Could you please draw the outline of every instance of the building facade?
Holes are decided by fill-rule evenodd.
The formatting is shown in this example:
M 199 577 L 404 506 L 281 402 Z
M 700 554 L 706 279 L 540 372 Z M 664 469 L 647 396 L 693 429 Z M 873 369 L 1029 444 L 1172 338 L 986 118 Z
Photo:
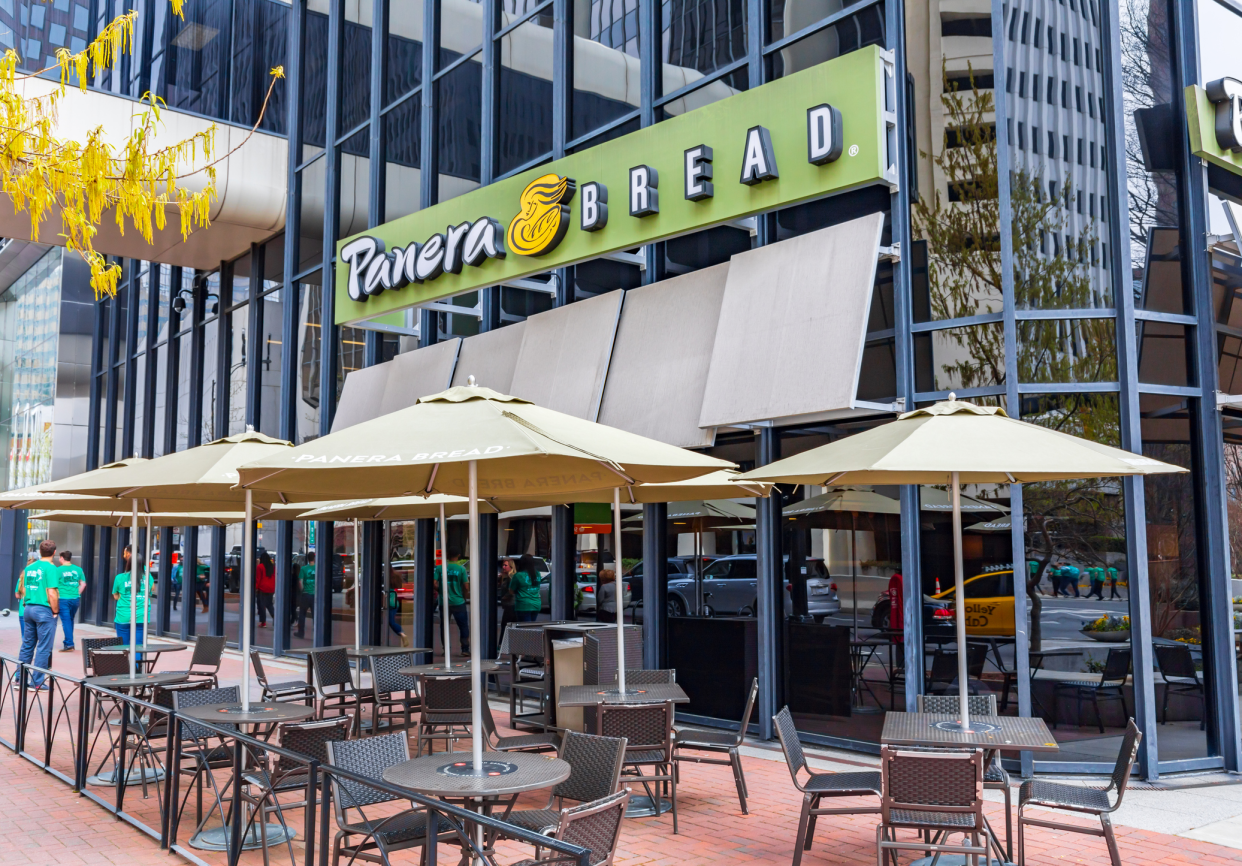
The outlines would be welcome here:
M 152 91 L 177 111 L 283 139 L 287 157 L 281 227 L 253 230 L 230 258 L 208 267 L 125 259 L 122 293 L 95 306 L 83 467 L 182 449 L 251 427 L 301 444 L 474 374 L 523 396 L 545 394 L 585 417 L 645 430 L 751 467 L 890 421 L 897 412 L 956 394 L 1024 419 L 1187 467 L 1183 476 L 969 489 L 967 543 L 971 678 L 1010 712 L 1058 722 L 1056 761 L 1023 760 L 1023 771 L 1097 772 L 1113 761 L 1127 714 L 1142 726 L 1145 775 L 1240 765 L 1233 569 L 1239 542 L 1240 340 L 1231 302 L 1242 277 L 1238 238 L 1242 177 L 1227 148 L 1195 124 L 1205 111 L 1238 111 L 1237 100 L 1211 103 L 1209 83 L 1234 76 L 1242 9 L 1231 0 L 904 0 L 693 0 L 188 1 L 183 22 L 148 0 L 138 3 L 138 52 L 95 81 L 97 93 L 130 100 Z M 735 726 L 750 676 L 760 679 L 759 734 L 786 704 L 809 740 L 875 751 L 884 714 L 949 685 L 955 660 L 935 621 L 953 577 L 945 491 L 906 487 L 865 491 L 853 505 L 828 505 L 829 491 L 782 489 L 727 519 L 679 518 L 677 506 L 643 506 L 619 552 L 636 594 L 648 666 L 676 666 L 698 720 Z M 350 524 L 263 519 L 257 537 L 279 570 L 273 612 L 260 612 L 255 644 L 277 652 L 346 641 L 360 605 L 369 641 L 434 646 L 430 572 L 438 543 L 429 521 L 365 524 L 357 552 Z M 365 300 L 384 315 L 359 315 L 340 241 L 372 235 L 403 247 L 487 210 L 487 198 L 568 166 L 578 174 L 565 250 L 584 250 L 546 267 L 510 249 L 497 278 L 436 277 Z M 164 529 L 159 574 L 159 631 L 237 635 L 241 528 Z M 533 552 L 549 563 L 548 613 L 557 619 L 587 610 L 599 563 L 616 558 L 610 538 L 574 534 L 575 508 L 560 506 L 485 520 L 482 558 Z M 90 36 L 120 5 L 71 2 L 0 10 L 25 58 Z M 816 163 L 814 141 L 791 141 L 764 113 L 811 125 L 800 91 L 841 105 L 847 146 L 867 115 L 875 145 Z M 611 170 L 658 167 L 663 214 L 645 222 L 622 175 L 612 182 L 609 227 L 585 239 L 586 184 Z M 109 579 L 129 531 L 84 528 L 90 621 L 110 622 Z M 5 354 L 3 417 L 22 460 L 33 459 L 40 396 L 21 396 Z M 730 168 L 751 128 L 770 125 L 781 174 L 754 176 L 738 193 Z M 715 199 L 694 199 L 683 157 L 699 127 L 716 151 Z M 1115 701 L 1080 710 L 1063 685 L 1122 665 L 1127 675 Z M 43 325 L 23 315 L 12 355 L 49 377 L 32 335 Z M 315 594 L 306 598 L 294 578 L 309 551 L 317 551 Z M 786 388 L 813 390 L 818 401 L 791 412 L 776 408 Z M 1083 628 L 1101 619 L 1128 639 L 1107 644 Z M 605 238 L 673 218 L 620 248 Z M 1203 688 L 1169 689 L 1188 664 Z M 855 183 L 837 178 L 869 158 L 875 168 Z M 268 68 L 286 67 L 264 111 Z M 692 201 L 714 216 L 676 217 Z M 442 546 L 451 551 L 465 536 L 455 524 Z M 9 486 L 27 477 L 10 456 Z M 501 616 L 486 585 L 485 617 Z

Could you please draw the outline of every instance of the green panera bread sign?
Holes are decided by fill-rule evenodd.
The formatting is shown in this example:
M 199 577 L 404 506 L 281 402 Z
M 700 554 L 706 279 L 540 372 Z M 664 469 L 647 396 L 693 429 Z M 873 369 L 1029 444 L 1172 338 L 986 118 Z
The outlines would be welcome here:
M 1186 87 L 1185 96 L 1190 144 L 1192 153 L 1216 165 L 1238 174 L 1242 174 L 1242 82 L 1231 78 L 1223 78 L 1209 83 L 1204 87 L 1192 85 Z
M 335 274 L 336 323 L 349 324 L 719 224 L 852 188 L 878 183 L 895 187 L 897 180 L 888 152 L 894 118 L 885 112 L 886 66 L 884 53 L 872 46 L 504 180 L 339 241 Z

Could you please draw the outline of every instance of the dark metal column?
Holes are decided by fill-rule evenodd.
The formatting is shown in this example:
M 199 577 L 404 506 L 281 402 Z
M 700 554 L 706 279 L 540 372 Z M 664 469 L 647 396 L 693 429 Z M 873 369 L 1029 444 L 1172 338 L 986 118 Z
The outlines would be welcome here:
M 338 144 L 341 97 L 341 75 L 345 42 L 345 0 L 334 0 L 329 4 L 327 75 L 325 122 L 323 245 L 322 249 L 320 346 L 319 391 L 319 435 L 328 435 L 336 405 L 336 384 L 339 348 L 334 314 L 335 304 L 334 267 L 335 247 L 340 227 L 340 206 L 341 152 Z
M 553 621 L 573 619 L 575 611 L 575 543 L 573 505 L 558 505 L 551 508 L 550 616 Z
M 333 560 L 335 555 L 333 549 L 333 522 L 327 521 L 315 522 L 315 550 L 316 554 L 315 571 L 316 576 L 313 615 L 314 646 L 326 646 L 331 644 L 331 639 Z
M 644 651 L 644 667 L 651 669 L 662 669 L 667 667 L 668 652 L 667 641 L 667 568 L 668 562 L 667 523 L 667 505 L 663 503 L 644 504 L 643 511 L 643 597 L 642 615 Z
M 148 273 L 148 298 L 145 352 L 147 359 L 145 370 L 143 413 L 143 421 L 138 451 L 141 456 L 149 458 L 154 456 L 154 448 L 157 436 L 162 437 L 163 431 L 155 430 L 157 376 L 158 372 L 156 345 L 158 335 L 161 271 L 159 264 L 151 263 Z
M 121 457 L 126 458 L 138 455 L 137 447 L 140 441 L 136 434 L 135 424 L 136 418 L 136 367 L 137 337 L 139 318 L 139 283 L 135 273 L 140 263 L 132 259 L 123 260 L 125 270 L 124 283 L 122 290 L 127 300 L 126 320 L 124 326 L 126 332 L 124 365 L 126 386 L 123 396 L 122 436 Z
M 283 655 L 290 646 L 291 640 L 290 630 L 299 600 L 300 590 L 294 587 L 296 573 L 293 569 L 293 530 L 292 523 L 288 521 L 279 521 L 277 528 L 277 548 L 276 555 L 278 572 L 274 604 L 277 620 L 273 636 L 273 655 Z
M 423 32 L 421 114 L 420 125 L 420 207 L 425 210 L 438 202 L 438 160 L 439 139 L 437 87 L 433 80 L 440 50 L 440 3 L 424 3 Z M 419 311 L 420 346 L 425 347 L 437 343 L 439 313 L 423 309 Z
M 99 374 L 104 368 L 103 348 L 104 308 L 103 303 L 95 303 L 94 308 L 92 338 L 86 468 L 90 471 L 99 467 L 100 441 L 101 391 Z M 83 532 L 83 560 L 81 564 L 88 584 L 83 603 L 82 620 L 101 624 L 104 616 L 101 610 L 103 592 L 101 572 L 96 569 L 96 539 L 95 526 L 85 526 Z
M 757 596 L 758 642 L 757 648 L 759 689 L 757 721 L 761 738 L 770 740 L 774 735 L 772 720 L 782 701 L 781 676 L 782 670 L 781 659 L 783 624 L 783 581 L 780 495 L 774 490 L 770 497 L 756 499 Z M 780 460 L 779 432 L 772 428 L 764 427 L 756 431 L 756 468 Z
M 361 624 L 361 640 L 364 645 L 379 645 L 384 643 L 383 616 L 384 601 L 382 589 L 383 569 L 380 540 L 383 524 L 377 521 L 364 521 L 359 523 L 361 540 L 360 563 L 363 576 L 361 597 L 362 601 L 362 610 L 365 614 Z
M 499 547 L 498 530 L 498 514 L 480 514 L 479 524 L 480 535 L 478 549 L 479 557 L 479 585 L 470 590 L 479 593 L 480 625 L 481 634 L 474 639 L 481 641 L 480 646 L 481 657 L 485 659 L 495 659 L 498 647 L 498 607 L 497 582 Z
M 643 128 L 656 124 L 664 118 L 664 111 L 655 107 L 655 103 L 663 94 L 662 33 L 662 3 L 655 0 L 639 0 L 638 8 L 639 28 L 639 50 L 641 63 L 640 82 L 640 123 Z M 642 275 L 642 284 L 647 285 L 663 279 L 665 274 L 664 246 L 662 242 L 644 246 L 645 266 Z
M 225 592 L 225 580 L 226 570 L 225 566 L 226 546 L 225 530 L 221 527 L 214 527 L 211 531 L 210 549 L 211 553 L 210 568 L 211 572 L 208 590 L 209 606 L 207 617 L 207 634 L 217 636 L 224 634 Z M 249 577 L 239 573 L 239 586 L 238 595 L 240 599 L 240 581 Z M 239 602 L 239 616 L 244 616 L 246 612 L 240 611 L 240 600 Z M 239 630 L 241 621 L 239 617 Z
M 171 574 L 174 567 L 172 560 L 173 546 L 173 527 L 164 527 L 159 530 L 160 567 L 157 582 L 156 629 L 159 634 L 165 634 L 169 631 L 172 608 L 172 595 Z M 184 576 L 179 607 L 186 604 L 186 584 Z M 191 579 L 189 586 L 192 592 L 193 585 L 192 580 L 193 574 L 189 572 Z M 193 602 L 191 601 L 189 610 L 193 611 Z M 182 608 L 183 615 L 186 608 Z
M 264 286 L 264 277 L 266 269 L 266 245 L 252 243 L 250 252 L 249 301 L 247 312 L 247 334 L 242 336 L 246 341 L 246 388 L 244 396 L 244 423 L 258 431 L 261 412 L 262 377 L 263 373 L 261 338 L 264 326 L 263 315 L 264 304 L 260 296 Z
M 435 537 L 436 532 L 435 521 L 431 519 L 416 520 L 414 549 L 413 612 L 410 639 L 414 647 L 433 647 L 435 641 L 433 617 L 434 595 Z

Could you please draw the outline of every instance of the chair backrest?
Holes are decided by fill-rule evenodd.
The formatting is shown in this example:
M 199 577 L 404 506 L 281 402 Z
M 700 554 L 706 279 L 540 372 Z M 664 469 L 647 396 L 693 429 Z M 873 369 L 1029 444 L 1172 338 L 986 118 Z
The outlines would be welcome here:
M 345 715 L 326 720 L 284 724 L 280 726 L 280 742 L 283 749 L 302 755 L 322 763 L 328 762 L 327 743 L 344 741 L 348 739 L 353 720 L 352 715 Z M 304 766 L 299 762 L 281 756 L 277 763 L 277 769 L 284 771 L 297 769 Z
M 419 687 L 418 677 L 399 673 L 400 669 L 414 666 L 415 662 L 412 652 L 397 654 L 373 656 L 370 661 L 374 690 L 377 695 L 388 695 L 401 692 L 416 693 Z
M 799 771 L 807 768 L 807 762 L 789 709 L 787 705 L 772 719 L 784 754 L 785 760 L 795 784 L 801 788 L 798 778 Z
M 644 685 L 671 684 L 675 683 L 675 669 L 627 669 L 626 674 L 627 685 Z M 614 683 L 618 682 L 618 678 L 615 674 L 613 678 Z
M 173 701 L 175 710 L 180 711 L 190 707 L 205 706 L 215 704 L 234 703 L 240 701 L 240 691 L 237 685 L 189 691 L 173 692 Z M 188 720 L 183 720 L 181 726 L 181 739 L 185 740 L 210 738 L 218 735 L 202 726 Z M 217 726 L 236 731 L 236 726 L 222 720 Z
M 330 687 L 341 686 L 347 688 L 352 688 L 353 684 L 352 674 L 345 648 L 336 648 L 312 653 L 312 662 L 316 688 L 321 692 Z
M 250 650 L 250 658 L 257 679 L 261 686 L 266 689 L 268 686 L 268 682 L 261 660 L 261 653 L 256 649 Z
M 410 759 L 407 734 L 403 731 L 390 734 L 373 736 L 362 739 L 339 741 L 329 741 L 325 743 L 329 763 L 333 766 L 357 775 L 380 780 L 385 769 Z M 395 796 L 373 787 L 332 774 L 333 797 L 338 823 L 343 823 L 345 810 L 360 809 L 366 806 L 396 800 Z
M 960 697 L 956 695 L 918 695 L 918 709 L 919 713 L 944 714 L 958 714 L 960 710 Z M 969 695 L 967 705 L 969 712 L 971 716 L 994 716 L 998 715 L 997 698 L 995 694 Z
M 906 810 L 936 812 L 974 813 L 976 828 L 983 829 L 983 750 L 925 750 L 913 751 L 884 746 L 881 751 L 882 789 L 882 816 L 885 823 L 890 822 L 892 810 Z
M 930 677 L 931 682 L 948 683 L 956 681 L 958 674 L 958 656 L 956 650 L 942 650 L 938 649 L 933 655 Z M 981 678 L 988 648 L 986 644 L 968 643 L 966 652 L 967 668 L 967 674 L 969 678 L 977 679 Z
M 94 676 L 107 676 L 127 674 L 129 670 L 129 651 L 104 651 L 96 650 L 90 652 L 89 656 L 91 660 L 90 665 Z
M 557 839 L 589 849 L 591 853 L 589 860 L 590 866 L 608 866 L 613 862 L 623 819 L 631 792 L 627 789 L 610 796 L 569 809 L 562 810 L 556 835 Z
M 558 755 L 571 766 L 570 776 L 554 787 L 551 794 L 562 799 L 587 803 L 611 796 L 617 791 L 627 745 L 626 738 L 599 736 L 566 730 Z
M 752 681 L 738 730 L 736 739 L 736 743 L 739 747 L 744 741 L 757 698 L 758 688 L 758 680 L 756 676 Z
M 190 669 L 198 673 L 218 673 L 227 640 L 226 636 L 201 635 L 196 637 L 194 649 L 190 663 Z M 205 670 L 196 670 L 200 668 Z
M 174 694 L 178 692 L 200 690 L 210 687 L 210 682 L 203 680 L 155 686 L 151 703 L 170 711 L 174 710 Z M 167 713 L 152 711 L 148 723 L 148 737 L 166 736 Z
M 543 628 L 523 627 L 511 624 L 507 627 L 502 640 L 501 654 L 506 654 L 512 657 L 520 656 L 535 661 L 543 661 L 546 651 Z
M 633 705 L 602 705 L 597 708 L 597 734 L 607 737 L 625 738 L 627 742 L 627 752 L 662 750 L 671 751 L 673 711 L 671 702 Z
M 108 646 L 114 646 L 120 643 L 120 639 L 114 636 L 110 637 L 106 637 L 84 638 L 79 641 L 82 647 L 83 667 L 85 676 L 91 676 L 96 675 L 91 664 L 91 653 Z
M 421 689 L 423 697 L 423 714 L 458 714 L 471 712 L 471 693 L 470 679 L 466 677 L 421 677 Z
M 1110 788 L 1116 791 L 1117 797 L 1114 809 L 1120 805 L 1126 789 L 1133 765 L 1137 757 L 1137 750 L 1142 739 L 1142 735 L 1133 718 L 1130 718 L 1110 781 Z
M 1111 648 L 1108 652 L 1103 673 L 1101 677 L 1101 686 L 1118 686 L 1124 683 L 1130 671 L 1132 656 L 1131 648 Z
M 1187 679 L 1197 681 L 1198 675 L 1189 646 L 1182 644 L 1176 645 L 1158 645 L 1154 647 L 1157 664 L 1162 676 L 1166 681 L 1172 677 Z

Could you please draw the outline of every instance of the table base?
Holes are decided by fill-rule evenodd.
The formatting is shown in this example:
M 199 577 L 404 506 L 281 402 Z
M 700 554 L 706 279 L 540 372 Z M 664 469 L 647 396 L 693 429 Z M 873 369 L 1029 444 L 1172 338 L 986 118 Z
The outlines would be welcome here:
M 856 715 L 871 715 L 880 714 L 886 712 L 883 708 L 866 705 L 861 706 L 856 706 L 851 708 L 851 714 Z
M 125 781 L 127 786 L 142 784 L 144 780 L 149 783 L 163 780 L 165 776 L 164 769 L 157 767 L 145 767 L 141 768 L 130 768 Z M 88 777 L 85 783 L 96 786 L 115 787 L 117 783 L 118 771 L 114 768 L 113 770 Z
M 632 796 L 629 801 L 625 815 L 626 818 L 634 818 L 653 817 L 668 812 L 673 808 L 670 799 L 659 798 L 657 807 L 652 797 L 644 795 L 642 796 Z
M 226 851 L 228 847 L 229 828 L 219 827 L 199 832 L 188 841 L 189 846 L 199 850 L 214 851 Z M 267 840 L 269 848 L 286 842 L 296 838 L 296 832 L 278 823 L 267 823 Z M 259 828 L 256 824 L 244 836 L 242 850 L 257 850 L 263 846 Z
M 981 866 L 1014 866 L 1014 864 L 993 858 L 985 860 L 980 854 L 976 860 L 970 860 L 973 855 L 953 854 L 942 854 L 936 866 L 973 866 L 976 862 Z M 909 866 L 931 866 L 935 856 L 918 859 L 910 862 Z
M 974 720 L 970 720 L 969 727 L 963 728 L 961 721 L 949 721 L 935 722 L 932 726 L 939 730 L 948 732 L 959 733 L 976 733 L 989 734 L 1001 730 L 999 725 Z

